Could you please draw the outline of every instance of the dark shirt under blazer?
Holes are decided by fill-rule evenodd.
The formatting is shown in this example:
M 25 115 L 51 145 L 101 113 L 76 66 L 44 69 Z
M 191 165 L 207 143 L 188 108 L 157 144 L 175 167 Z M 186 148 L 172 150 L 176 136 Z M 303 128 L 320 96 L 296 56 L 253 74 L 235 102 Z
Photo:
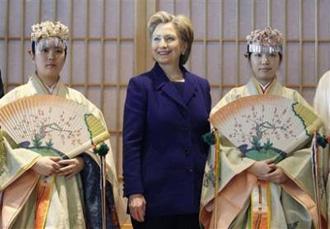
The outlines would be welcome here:
M 210 89 L 208 81 L 189 72 L 185 68 L 181 67 L 185 79 L 183 95 L 178 90 L 168 79 L 160 66 L 156 63 L 152 70 L 130 79 L 128 86 L 124 112 L 123 139 L 124 196 L 140 193 L 145 196 L 147 204 L 146 215 L 151 216 L 185 214 L 198 213 L 199 207 L 201 190 L 204 167 L 209 147 L 202 141 L 202 134 L 209 132 L 209 126 L 208 117 L 211 106 Z

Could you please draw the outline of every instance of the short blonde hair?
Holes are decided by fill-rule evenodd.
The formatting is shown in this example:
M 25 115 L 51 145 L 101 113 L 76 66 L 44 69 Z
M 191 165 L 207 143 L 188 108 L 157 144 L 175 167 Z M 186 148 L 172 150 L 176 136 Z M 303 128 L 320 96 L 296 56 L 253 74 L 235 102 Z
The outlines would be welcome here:
M 179 38 L 182 42 L 185 42 L 187 46 L 184 54 L 182 55 L 181 55 L 179 64 L 184 65 L 187 61 L 189 57 L 191 50 L 192 44 L 194 39 L 194 35 L 192 25 L 190 19 L 183 15 L 178 15 L 176 16 L 165 11 L 160 11 L 151 16 L 148 22 L 148 28 L 150 39 L 156 27 L 160 24 L 172 23 L 175 29 L 178 34 Z

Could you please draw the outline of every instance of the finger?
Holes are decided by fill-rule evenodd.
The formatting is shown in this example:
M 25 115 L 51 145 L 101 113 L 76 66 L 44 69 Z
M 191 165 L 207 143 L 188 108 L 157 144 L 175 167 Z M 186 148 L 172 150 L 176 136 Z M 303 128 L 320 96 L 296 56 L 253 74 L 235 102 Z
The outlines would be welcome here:
M 138 200 L 137 200 L 130 202 L 130 212 L 133 214 L 131 214 L 133 218 L 140 222 L 142 222 L 143 218 L 141 213 L 143 212 L 141 211 L 143 206 L 143 203 Z
M 268 180 L 274 182 L 276 182 L 278 179 L 279 174 L 277 168 L 276 170 L 268 174 Z
M 140 222 L 142 221 L 141 218 L 140 214 L 139 209 L 135 209 L 136 215 L 137 220 Z
M 272 171 L 267 175 L 271 176 L 275 176 L 279 174 L 279 172 L 278 168 L 274 168 L 276 169 Z
M 141 223 L 142 222 L 144 221 L 144 214 L 141 207 L 139 208 L 137 208 L 137 217 Z
M 72 177 L 79 173 L 81 171 L 75 167 L 73 167 L 66 176 L 68 177 Z
M 144 221 L 145 215 L 145 202 L 141 208 L 141 215 L 142 221 Z
M 272 177 L 273 175 L 274 177 L 274 172 L 267 172 L 269 173 L 261 174 L 260 177 L 261 178 L 264 180 L 265 180 L 269 181 Z
M 274 159 L 267 159 L 264 161 L 268 164 L 270 164 L 274 162 Z
M 73 163 L 74 162 L 70 159 L 65 159 L 67 160 L 60 160 L 58 163 L 63 166 L 69 165 Z
M 146 210 L 145 205 L 144 205 L 141 210 L 142 212 L 142 219 L 144 222 L 144 218 L 146 214 Z
M 73 172 L 74 170 L 73 166 L 65 166 L 67 167 L 63 167 L 58 170 L 60 174 L 61 172 L 63 175 L 67 175 Z
M 54 161 L 57 162 L 61 160 L 61 158 L 59 157 L 51 156 L 53 157 L 50 157 L 48 158 Z
M 276 164 L 272 163 L 267 165 L 269 166 L 269 167 L 273 169 L 276 169 L 277 168 Z
M 61 165 L 57 164 L 59 163 L 54 162 L 52 163 L 51 164 L 52 169 L 56 171 L 60 169 L 61 167 Z
M 277 168 L 275 164 L 269 164 L 269 169 L 268 173 L 270 173 L 274 172 Z
M 59 170 L 57 169 L 50 169 L 50 171 L 49 171 L 52 175 L 55 174 L 57 175 L 59 172 Z
M 139 222 L 140 222 L 139 217 L 138 219 L 137 213 L 135 208 L 131 208 L 130 211 L 132 218 Z
M 57 171 L 65 173 L 71 171 L 72 169 L 72 167 L 68 166 L 64 167 L 62 167 Z

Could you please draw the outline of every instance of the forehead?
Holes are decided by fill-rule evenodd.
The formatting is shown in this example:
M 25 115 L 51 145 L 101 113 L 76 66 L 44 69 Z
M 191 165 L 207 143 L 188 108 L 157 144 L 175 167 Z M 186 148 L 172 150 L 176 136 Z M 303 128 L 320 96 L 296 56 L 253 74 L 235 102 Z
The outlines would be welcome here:
M 57 37 L 47 37 L 49 38 L 44 38 L 39 40 L 36 44 L 38 47 L 49 47 L 49 48 L 51 47 L 58 48 L 56 47 L 63 48 L 65 47 L 65 42 L 59 38 Z
M 176 37 L 177 33 L 174 27 L 173 23 L 169 22 L 170 23 L 162 23 L 157 25 L 152 35 L 154 36 L 165 35 L 175 35 Z

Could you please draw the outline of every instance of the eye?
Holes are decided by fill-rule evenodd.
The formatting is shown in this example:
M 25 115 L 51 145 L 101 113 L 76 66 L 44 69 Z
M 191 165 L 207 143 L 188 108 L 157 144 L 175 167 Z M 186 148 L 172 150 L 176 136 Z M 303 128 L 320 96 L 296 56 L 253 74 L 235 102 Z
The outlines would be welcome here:
M 274 58 L 276 57 L 276 54 L 275 53 L 271 53 L 270 52 L 269 57 Z
M 262 54 L 260 53 L 254 53 L 253 55 L 256 57 L 262 57 Z
M 167 40 L 170 41 L 174 41 L 176 39 L 173 37 L 168 37 Z
M 165 38 L 166 42 L 171 42 L 176 40 L 177 39 L 173 36 L 168 36 L 166 37 Z
M 48 53 L 49 51 L 49 49 L 47 48 L 42 48 L 41 51 L 43 53 Z
M 153 37 L 152 41 L 159 42 L 160 41 L 160 37 Z
M 60 48 L 58 48 L 57 50 L 56 48 L 56 53 L 61 54 L 65 51 L 64 50 Z

